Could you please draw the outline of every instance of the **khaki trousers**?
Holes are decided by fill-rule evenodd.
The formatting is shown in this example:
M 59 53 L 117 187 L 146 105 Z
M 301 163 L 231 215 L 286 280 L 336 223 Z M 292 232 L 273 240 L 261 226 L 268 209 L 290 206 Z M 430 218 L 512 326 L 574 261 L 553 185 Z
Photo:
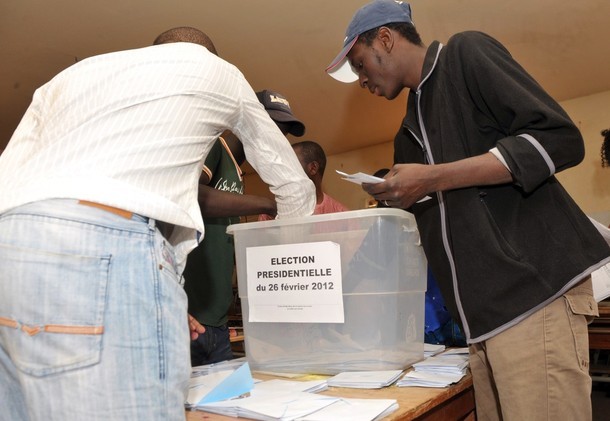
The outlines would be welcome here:
M 589 373 L 589 356 L 587 324 L 597 312 L 597 304 L 593 298 L 591 281 L 589 277 L 561 297 L 514 326 L 486 341 L 470 345 L 470 363 L 474 385 L 477 417 L 479 421 L 495 420 L 516 421 L 535 420 L 572 421 L 592 419 L 591 396 L 592 383 Z

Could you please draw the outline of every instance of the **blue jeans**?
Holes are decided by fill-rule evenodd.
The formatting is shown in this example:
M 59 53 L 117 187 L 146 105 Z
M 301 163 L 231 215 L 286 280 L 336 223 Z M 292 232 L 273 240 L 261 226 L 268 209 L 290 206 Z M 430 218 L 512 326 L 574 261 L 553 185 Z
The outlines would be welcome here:
M 22 206 L 0 215 L 0 403 L 0 420 L 185 420 L 184 403 L 190 371 L 186 297 L 173 264 L 173 250 L 155 227 L 155 221 L 135 215 L 128 219 L 100 209 L 79 204 L 74 200 L 47 200 Z
M 219 327 L 209 326 L 205 325 L 206 331 L 198 336 L 196 340 L 191 342 L 191 362 L 192 366 L 196 366 L 215 363 L 232 359 L 233 355 L 230 342 L 230 334 L 229 329 L 226 325 Z

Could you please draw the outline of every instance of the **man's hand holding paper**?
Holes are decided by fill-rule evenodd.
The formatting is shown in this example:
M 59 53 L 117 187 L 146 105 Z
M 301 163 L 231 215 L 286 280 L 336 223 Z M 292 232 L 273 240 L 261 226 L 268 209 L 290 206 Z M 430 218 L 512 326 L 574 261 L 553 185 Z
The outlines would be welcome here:
M 430 192 L 425 187 L 428 180 L 425 175 L 425 170 L 430 166 L 418 164 L 398 164 L 393 166 L 383 180 L 375 183 L 367 182 L 362 182 L 362 188 L 378 201 L 383 203 L 387 206 L 404 209 L 409 208 L 413 203 L 422 202 L 431 198 L 426 194 Z

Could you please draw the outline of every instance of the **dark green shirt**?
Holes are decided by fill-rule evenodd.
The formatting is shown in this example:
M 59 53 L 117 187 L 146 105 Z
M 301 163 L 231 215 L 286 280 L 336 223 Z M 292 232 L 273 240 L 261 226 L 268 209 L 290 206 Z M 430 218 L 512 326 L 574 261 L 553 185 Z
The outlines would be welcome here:
M 232 236 L 226 234 L 226 228 L 231 224 L 240 222 L 238 217 L 222 217 L 220 218 L 204 218 L 205 231 L 203 240 L 196 249 L 189 253 L 184 273 L 185 288 L 188 298 L 188 310 L 201 324 L 218 327 L 227 323 L 227 313 L 233 299 L 232 282 L 234 267 L 234 248 Z M 212 176 L 208 186 L 221 190 L 239 194 L 243 194 L 243 182 L 240 168 L 236 163 L 226 143 L 220 138 L 213 146 L 205 162 L 207 168 Z

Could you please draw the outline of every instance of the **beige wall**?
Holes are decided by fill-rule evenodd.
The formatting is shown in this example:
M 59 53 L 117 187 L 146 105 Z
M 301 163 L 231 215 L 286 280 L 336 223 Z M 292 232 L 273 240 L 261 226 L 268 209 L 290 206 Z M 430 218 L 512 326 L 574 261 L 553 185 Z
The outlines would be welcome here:
M 600 131 L 610 127 L 610 91 L 568 101 L 561 104 L 579 127 L 585 140 L 586 154 L 582 164 L 558 174 L 558 178 L 583 210 L 606 224 L 610 223 L 610 168 L 602 168 L 600 154 L 602 137 Z M 324 179 L 325 191 L 342 202 L 352 210 L 364 208 L 369 197 L 358 185 L 344 181 L 335 173 L 335 169 L 351 173 L 360 171 L 370 173 L 384 167 L 390 167 L 393 161 L 393 140 L 388 138 L 388 142 L 367 148 L 327 157 L 328 161 Z M 266 185 L 253 173 L 246 175 L 246 193 L 270 195 Z
M 610 223 L 610 176 L 610 167 L 602 168 L 600 151 L 603 138 L 600 133 L 603 129 L 610 128 L 610 90 L 602 93 L 563 102 L 562 105 L 581 130 L 585 141 L 585 157 L 582 164 L 558 174 L 558 178 L 579 205 L 586 213 L 607 224 Z

